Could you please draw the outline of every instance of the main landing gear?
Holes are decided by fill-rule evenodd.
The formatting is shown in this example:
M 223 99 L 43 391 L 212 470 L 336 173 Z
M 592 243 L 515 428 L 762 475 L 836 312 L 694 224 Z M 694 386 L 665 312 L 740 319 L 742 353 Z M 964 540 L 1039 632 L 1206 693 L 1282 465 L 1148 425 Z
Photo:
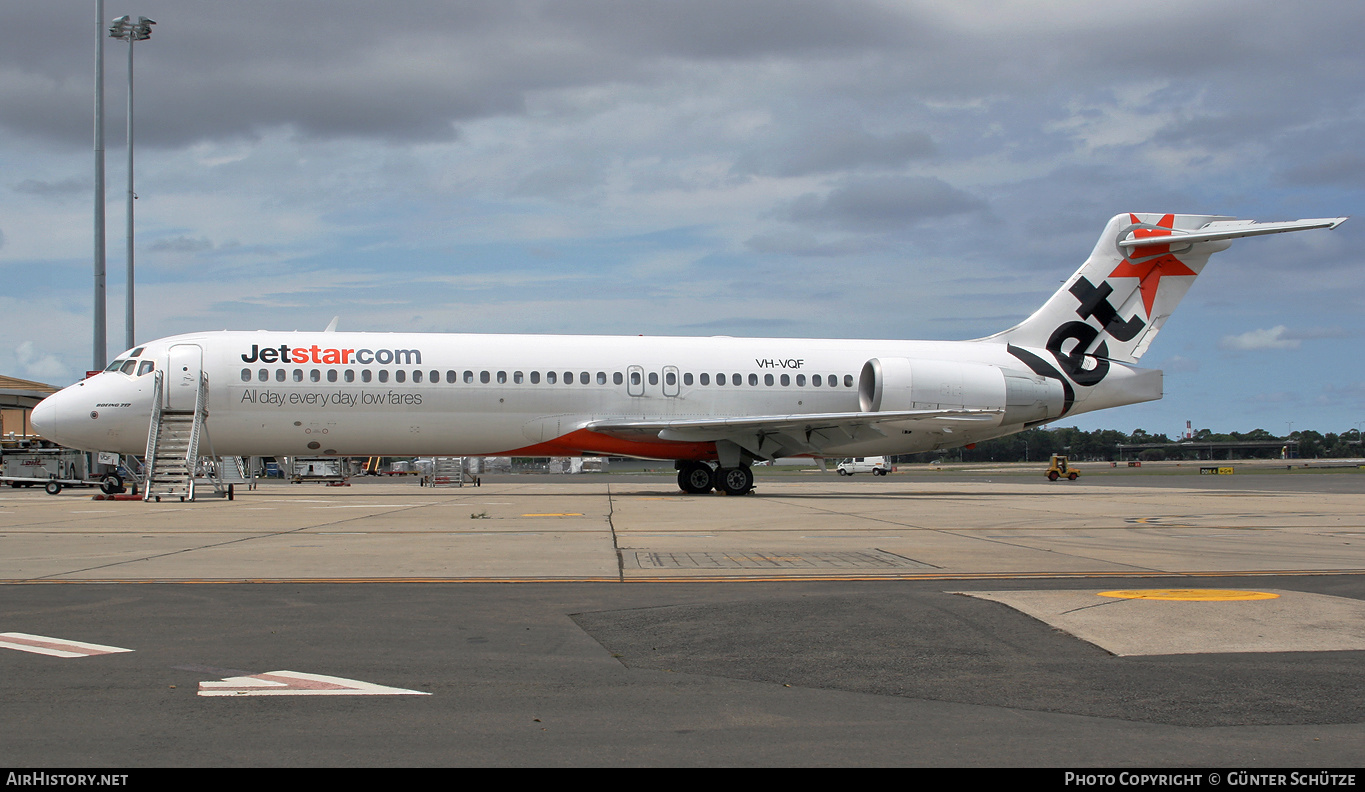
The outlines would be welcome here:
M 713 468 L 704 462 L 686 461 L 678 463 L 678 486 L 685 492 L 691 494 L 701 494 L 714 490 L 731 495 L 742 495 L 750 493 L 753 489 L 753 474 L 748 466 L 742 465 L 732 468 Z

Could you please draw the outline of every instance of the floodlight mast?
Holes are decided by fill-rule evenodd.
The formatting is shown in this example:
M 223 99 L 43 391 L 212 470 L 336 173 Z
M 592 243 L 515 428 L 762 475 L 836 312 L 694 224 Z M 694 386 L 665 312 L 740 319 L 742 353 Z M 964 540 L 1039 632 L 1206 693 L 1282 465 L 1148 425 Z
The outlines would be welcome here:
M 94 201 L 94 263 L 93 342 L 92 371 L 102 371 L 107 365 L 106 277 L 105 188 L 103 43 L 104 33 L 104 0 L 96 0 L 94 115 L 95 190 Z
M 129 14 L 112 21 L 108 36 L 129 42 L 127 74 L 127 170 L 128 174 L 126 224 L 126 262 L 127 276 L 126 299 L 126 350 L 135 347 L 134 320 L 135 316 L 134 267 L 134 202 L 136 198 L 134 185 L 134 42 L 150 39 L 151 27 L 155 22 L 145 17 L 139 17 L 135 24 Z

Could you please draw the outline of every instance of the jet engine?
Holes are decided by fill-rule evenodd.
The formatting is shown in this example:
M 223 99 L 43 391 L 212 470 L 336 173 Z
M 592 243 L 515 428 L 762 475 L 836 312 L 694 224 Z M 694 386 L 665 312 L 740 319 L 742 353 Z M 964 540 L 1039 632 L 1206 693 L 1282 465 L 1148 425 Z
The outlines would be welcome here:
M 1004 409 L 1001 425 L 1034 423 L 1059 417 L 1064 409 L 1064 393 L 1060 382 L 1028 372 L 1001 368 L 990 364 L 901 358 L 873 358 L 865 363 L 860 374 L 859 389 L 860 409 L 865 412 L 947 409 L 955 408 Z

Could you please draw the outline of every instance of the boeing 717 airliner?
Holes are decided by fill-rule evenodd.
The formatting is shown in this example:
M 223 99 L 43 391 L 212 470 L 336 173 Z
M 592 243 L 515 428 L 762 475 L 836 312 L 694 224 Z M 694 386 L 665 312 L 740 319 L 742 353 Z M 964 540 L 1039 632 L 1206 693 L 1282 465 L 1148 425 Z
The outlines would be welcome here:
M 683 491 L 744 494 L 752 490 L 751 462 L 791 456 L 830 457 L 906 454 L 968 445 L 1085 412 L 1162 398 L 1162 372 L 1135 366 L 1210 257 L 1241 237 L 1338 226 L 1345 218 L 1262 223 L 1205 215 L 1121 214 L 1110 220 L 1089 258 L 1040 309 L 1017 326 L 985 338 L 960 342 L 710 337 L 703 338 L 315 332 L 201 332 L 155 340 L 121 354 L 107 370 L 54 394 L 32 411 L 33 426 L 44 438 L 78 449 L 153 456 L 165 415 L 194 412 L 211 453 L 224 456 L 550 456 L 615 455 L 675 461 Z

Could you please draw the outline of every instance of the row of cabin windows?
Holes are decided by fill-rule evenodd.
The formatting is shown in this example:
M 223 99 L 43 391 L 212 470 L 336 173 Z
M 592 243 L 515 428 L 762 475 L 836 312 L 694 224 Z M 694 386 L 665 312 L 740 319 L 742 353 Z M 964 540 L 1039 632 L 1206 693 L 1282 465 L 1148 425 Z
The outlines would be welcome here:
M 403 383 L 441 383 L 443 374 L 437 370 L 396 370 L 380 369 L 376 372 L 363 368 L 359 373 L 359 381 L 365 383 L 373 381 Z M 310 369 L 307 374 L 307 381 L 336 383 L 340 380 L 349 383 L 357 381 L 356 370 Z M 567 371 L 562 373 L 562 383 L 607 385 L 607 372 L 577 372 Z M 767 373 L 761 376 L 764 386 L 775 385 L 805 387 L 808 383 L 806 374 L 788 375 Z M 301 369 L 288 370 L 281 368 L 273 370 L 273 381 L 305 382 L 305 371 Z M 249 368 L 242 368 L 241 375 L 242 382 L 268 382 L 272 380 L 272 370 L 262 368 L 254 372 Z M 444 381 L 449 384 L 461 382 L 472 385 L 476 380 L 475 371 L 467 370 L 462 373 L 448 369 L 444 374 Z M 477 373 L 477 382 L 484 384 L 495 382 L 505 385 L 510 379 L 507 371 L 484 371 Z M 714 378 L 716 386 L 740 386 L 746 380 L 743 374 L 717 373 Z M 809 384 L 813 387 L 839 387 L 840 376 L 815 374 L 810 377 Z M 708 372 L 695 376 L 689 372 L 681 375 L 682 384 L 709 386 L 713 380 Z M 555 384 L 561 380 L 560 372 L 550 371 L 544 374 L 544 383 Z M 678 374 L 670 371 L 663 375 L 664 383 L 668 386 L 678 385 Z M 513 371 L 510 377 L 512 384 L 522 384 L 528 380 L 522 371 Z M 631 386 L 642 385 L 641 373 L 633 370 L 630 374 Z M 530 371 L 529 379 L 530 384 L 541 384 L 542 372 Z M 761 378 L 757 373 L 748 373 L 747 379 L 749 386 L 758 386 Z M 625 379 L 620 371 L 611 374 L 612 384 L 621 385 Z M 659 372 L 649 372 L 647 376 L 650 385 L 659 385 Z M 845 374 L 842 379 L 843 386 L 850 389 L 854 384 L 853 375 Z

